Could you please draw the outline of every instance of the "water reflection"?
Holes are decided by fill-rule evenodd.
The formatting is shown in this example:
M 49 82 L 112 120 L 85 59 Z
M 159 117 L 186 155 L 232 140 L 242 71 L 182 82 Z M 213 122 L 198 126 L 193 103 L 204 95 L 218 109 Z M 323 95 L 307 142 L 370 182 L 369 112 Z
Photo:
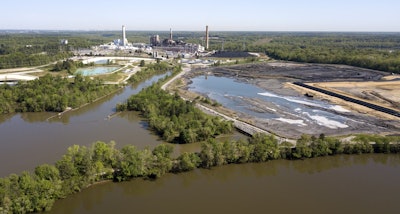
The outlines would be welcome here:
M 14 115 L 15 114 L 2 114 L 4 115 L 0 115 L 0 124 L 5 122 L 9 122 Z

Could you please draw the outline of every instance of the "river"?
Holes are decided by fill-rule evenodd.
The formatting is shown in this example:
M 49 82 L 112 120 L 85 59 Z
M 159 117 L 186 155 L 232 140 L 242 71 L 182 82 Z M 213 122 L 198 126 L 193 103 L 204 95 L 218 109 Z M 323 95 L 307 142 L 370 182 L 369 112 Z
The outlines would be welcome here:
M 230 165 L 214 168 L 210 170 L 201 169 L 186 173 L 176 174 L 168 174 L 157 180 L 153 181 L 138 179 L 129 182 L 115 183 L 109 182 L 93 186 L 65 199 L 56 202 L 50 213 L 64 214 L 147 213 L 248 213 L 325 213 L 374 213 L 398 213 L 400 206 L 397 200 L 400 189 L 400 155 L 374 155 L 363 155 L 326 157 L 297 161 L 280 160 L 257 164 Z
M 147 130 L 147 123 L 140 118 L 137 112 L 126 112 L 118 115 L 109 120 L 107 116 L 115 112 L 115 104 L 124 102 L 131 95 L 139 92 L 142 88 L 150 85 L 154 82 L 165 76 L 163 75 L 157 75 L 135 86 L 128 86 L 118 92 L 77 110 L 66 113 L 60 118 L 57 117 L 47 120 L 50 117 L 56 115 L 56 113 L 31 113 L 0 115 L 0 176 L 3 177 L 13 173 L 19 174 L 24 170 L 32 171 L 37 166 L 41 164 L 47 163 L 51 164 L 60 159 L 62 155 L 66 153 L 67 148 L 75 144 L 89 146 L 96 141 L 101 141 L 108 142 L 112 140 L 116 141 L 118 149 L 128 144 L 132 144 L 139 148 L 153 147 L 163 142 L 156 136 Z M 175 153 L 179 153 L 183 151 L 194 151 L 200 147 L 195 144 L 189 145 L 175 145 Z

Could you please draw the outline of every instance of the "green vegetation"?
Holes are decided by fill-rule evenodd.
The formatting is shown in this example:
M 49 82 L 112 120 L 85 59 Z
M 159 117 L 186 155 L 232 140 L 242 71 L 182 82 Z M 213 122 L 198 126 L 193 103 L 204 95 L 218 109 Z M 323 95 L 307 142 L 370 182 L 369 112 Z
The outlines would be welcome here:
M 400 137 L 387 137 L 360 135 L 355 138 L 361 142 L 343 143 L 336 138 L 326 137 L 322 135 L 315 137 L 304 135 L 298 140 L 296 148 L 286 142 L 279 144 L 273 136 L 259 134 L 245 140 L 217 142 L 213 139 L 203 142 L 199 153 L 184 153 L 176 158 L 172 158 L 172 146 L 167 144 L 160 144 L 152 150 L 148 149 L 139 150 L 132 145 L 128 145 L 119 150 L 115 148 L 115 142 L 106 143 L 98 141 L 88 147 L 76 145 L 69 147 L 65 155 L 53 165 L 45 164 L 36 167 L 33 173 L 24 172 L 20 175 L 12 174 L 4 178 L 0 178 L 0 213 L 22 213 L 37 212 L 49 210 L 57 199 L 64 198 L 71 194 L 78 192 L 96 182 L 107 180 L 112 180 L 116 182 L 124 181 L 136 178 L 155 179 L 160 177 L 166 173 L 178 173 L 192 170 L 198 168 L 207 168 L 229 164 L 237 164 L 253 162 L 264 162 L 277 159 L 301 159 L 332 155 L 343 154 L 382 153 L 400 153 Z M 387 150 L 381 150 L 378 144 L 373 145 L 364 142 L 375 140 L 379 142 L 387 142 Z
M 372 69 L 397 73 L 400 73 L 400 38 L 399 34 L 347 33 L 305 33 L 301 34 L 285 35 L 279 37 L 271 38 L 271 41 L 262 45 L 258 44 L 248 48 L 252 51 L 260 51 L 265 52 L 269 56 L 276 59 L 300 62 L 336 64 L 342 64 Z
M 148 119 L 150 128 L 152 129 L 166 141 L 173 143 L 192 143 L 205 140 L 217 135 L 231 132 L 233 128 L 232 124 L 217 117 L 210 116 L 205 114 L 195 107 L 195 104 L 181 99 L 177 94 L 172 95 L 161 89 L 159 83 L 144 89 L 139 93 L 130 97 L 124 104 L 117 104 L 117 110 L 120 111 L 128 110 L 133 111 L 140 111 L 145 118 Z M 147 65 L 145 69 L 133 76 L 131 82 L 138 81 L 148 76 L 161 71 L 165 71 L 171 69 L 167 63 L 158 63 Z M 181 71 L 181 66 L 173 68 L 173 75 Z
M 170 70 L 174 73 L 182 71 L 180 65 L 175 67 L 171 65 L 166 62 L 159 62 L 145 65 L 144 60 L 142 60 L 139 66 L 143 68 L 142 69 L 134 75 L 132 75 L 128 81 L 130 83 L 136 83 L 141 81 L 156 74 L 164 73 Z M 143 61 L 143 65 L 142 67 L 142 63 Z
M 400 73 L 400 33 L 325 33 L 303 32 L 211 32 L 213 39 L 209 40 L 211 49 L 220 50 L 223 48 L 226 51 L 243 51 L 265 53 L 270 57 L 280 60 L 286 60 L 300 62 L 337 64 L 341 64 L 373 69 L 397 73 Z
M 144 117 L 148 119 L 150 127 L 166 141 L 174 143 L 191 143 L 206 140 L 217 135 L 231 132 L 233 128 L 232 124 L 217 117 L 207 115 L 200 110 L 196 108 L 194 103 L 182 100 L 178 95 L 172 95 L 161 89 L 158 84 L 154 84 L 151 86 L 144 89 L 139 93 L 130 97 L 125 104 L 121 104 L 117 106 L 117 110 L 129 110 L 140 111 Z
M 89 43 L 83 38 L 75 37 L 68 34 L 58 34 L 44 33 L 40 34 L 32 33 L 33 34 L 28 33 L 24 34 L 0 34 L 0 69 L 19 67 L 25 67 L 43 65 L 73 56 L 70 52 L 71 48 L 89 47 L 93 43 Z M 60 40 L 63 39 L 69 39 L 69 45 L 61 45 Z
M 64 71 L 65 70 L 69 72 L 67 73 L 74 74 L 77 69 L 77 68 L 94 66 L 96 64 L 93 62 L 86 64 L 85 64 L 81 61 L 75 61 L 68 59 L 66 60 L 57 62 L 53 67 L 51 70 L 51 71 L 56 72 Z
M 108 94 L 116 90 L 118 86 L 114 85 L 103 85 L 101 81 L 96 79 L 92 80 L 90 78 L 77 75 L 72 82 L 66 78 L 58 77 L 54 77 L 48 74 L 36 80 L 25 82 L 20 82 L 15 86 L 10 86 L 6 84 L 0 86 L 0 114 L 16 112 L 41 112 L 45 111 L 60 112 L 64 111 L 68 107 L 76 108 L 84 104 L 92 102 L 100 97 Z

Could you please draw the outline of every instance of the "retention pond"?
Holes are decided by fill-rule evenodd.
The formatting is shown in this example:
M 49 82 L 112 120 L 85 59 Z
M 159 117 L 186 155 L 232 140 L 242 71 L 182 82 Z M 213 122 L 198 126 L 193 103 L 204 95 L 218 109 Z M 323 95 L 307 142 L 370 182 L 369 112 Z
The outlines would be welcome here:
M 326 101 L 314 99 L 297 93 L 293 91 L 288 95 L 289 89 L 284 89 L 285 93 L 281 94 L 279 90 L 271 91 L 246 82 L 244 79 L 237 79 L 229 77 L 211 76 L 198 76 L 190 79 L 189 90 L 198 93 L 202 94 L 218 102 L 224 106 L 237 112 L 239 117 L 244 118 L 250 118 L 254 124 L 264 129 L 282 136 L 292 138 L 298 138 L 302 134 L 318 135 L 322 133 L 336 135 L 343 135 L 355 132 L 367 132 L 371 130 L 384 132 L 384 128 L 375 126 L 374 124 L 369 123 L 368 118 L 363 118 L 338 105 L 332 104 Z M 273 83 L 277 85 L 283 85 L 283 83 Z
M 111 66 L 112 67 L 104 66 L 106 67 L 99 66 L 95 66 L 97 67 L 89 67 L 76 69 L 78 70 L 75 73 L 83 74 L 81 75 L 86 76 L 91 76 L 96 75 L 105 74 L 113 72 L 119 68 L 121 67 Z

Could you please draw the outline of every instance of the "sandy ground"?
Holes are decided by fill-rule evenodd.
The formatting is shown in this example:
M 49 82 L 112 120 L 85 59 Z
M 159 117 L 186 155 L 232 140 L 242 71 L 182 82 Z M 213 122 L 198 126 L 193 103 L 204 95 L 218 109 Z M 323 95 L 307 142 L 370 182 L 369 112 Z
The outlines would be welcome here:
M 364 82 L 332 82 L 316 83 L 310 84 L 317 87 L 321 87 L 327 89 L 349 96 L 355 97 L 359 99 L 389 108 L 400 111 L 400 81 L 398 80 L 396 81 L 386 81 Z

